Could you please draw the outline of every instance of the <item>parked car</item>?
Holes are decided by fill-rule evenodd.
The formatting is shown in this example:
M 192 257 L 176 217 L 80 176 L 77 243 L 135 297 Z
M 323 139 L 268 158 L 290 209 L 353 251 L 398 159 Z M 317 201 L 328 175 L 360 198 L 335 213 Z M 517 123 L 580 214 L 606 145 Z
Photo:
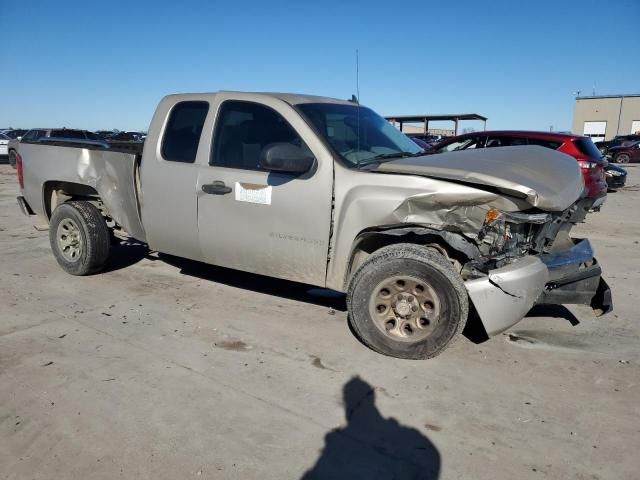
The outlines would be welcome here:
M 18 150 L 18 145 L 23 141 L 34 142 L 44 138 L 53 138 L 97 141 L 101 140 L 97 135 L 92 132 L 78 129 L 57 128 L 38 128 L 29 130 L 19 139 L 13 139 L 9 142 L 8 147 L 9 162 L 15 169 L 16 163 L 16 154 Z
M 438 143 L 444 139 L 444 137 L 440 135 L 432 135 L 430 134 L 426 135 L 418 133 L 408 133 L 406 135 L 413 139 L 419 139 L 427 143 L 432 144 Z
M 513 147 L 425 155 L 418 146 L 372 110 L 348 101 L 296 94 L 221 92 L 217 93 L 170 95 L 161 101 L 152 119 L 142 156 L 103 149 L 84 149 L 80 156 L 77 146 L 47 145 L 47 141 L 21 143 L 18 157 L 19 205 L 26 214 L 37 213 L 48 219 L 50 244 L 58 264 L 71 275 L 86 275 L 102 270 L 109 255 L 113 227 L 123 231 L 156 251 L 244 271 L 346 292 L 350 323 L 361 340 L 377 352 L 403 358 L 428 358 L 441 353 L 463 329 L 471 302 L 489 336 L 494 335 L 517 323 L 537 303 L 589 304 L 600 314 L 611 310 L 611 295 L 588 240 L 569 237 L 573 224 L 584 219 L 584 187 L 579 168 L 574 159 L 547 148 Z
M 628 135 L 620 135 L 609 141 L 602 141 L 595 144 L 601 153 L 606 156 L 610 156 L 610 149 L 614 147 L 622 146 L 626 146 L 637 141 L 640 141 L 640 134 L 630 134 Z
M 538 145 L 565 153 L 575 158 L 579 164 L 588 193 L 588 197 L 594 200 L 590 208 L 595 209 L 600 207 L 606 198 L 607 186 L 604 172 L 607 162 L 602 156 L 589 137 L 577 135 L 545 132 L 517 131 L 484 131 L 465 134 L 450 138 L 433 146 L 431 152 L 436 153 L 472 149 L 499 147 L 519 145 Z
M 20 138 L 28 131 L 25 129 L 7 129 L 9 130 L 5 130 L 1 133 L 3 133 L 11 139 L 16 139 L 20 140 Z
M 432 145 L 421 139 L 416 137 L 410 136 L 411 140 L 417 145 L 425 151 L 428 151 L 432 146 Z
M 608 191 L 615 191 L 620 188 L 624 187 L 627 177 L 627 170 L 613 163 L 609 163 L 605 169 L 605 175 L 608 187 Z
M 108 142 L 142 142 L 141 134 L 137 132 L 119 132 L 104 139 Z
M 4 158 L 8 157 L 8 144 L 11 139 L 6 135 L 2 133 L 0 133 L 0 157 Z
M 94 132 L 95 135 L 102 139 L 106 139 L 116 134 L 118 132 L 111 130 L 99 130 Z
M 610 147 L 608 151 L 610 156 L 614 163 L 625 163 L 636 162 L 640 161 L 640 141 L 636 141 L 625 146 Z

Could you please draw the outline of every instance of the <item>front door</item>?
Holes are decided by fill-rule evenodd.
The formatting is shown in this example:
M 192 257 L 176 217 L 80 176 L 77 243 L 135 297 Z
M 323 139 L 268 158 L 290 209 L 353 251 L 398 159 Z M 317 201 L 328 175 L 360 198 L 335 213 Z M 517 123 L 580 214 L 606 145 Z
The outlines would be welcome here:
M 202 253 L 208 263 L 260 274 L 323 286 L 325 282 L 332 202 L 333 161 L 320 146 L 318 141 L 293 108 L 275 99 L 264 99 L 265 104 L 227 99 L 220 104 L 215 123 L 209 165 L 199 169 L 198 186 L 198 226 Z M 275 143 L 289 143 L 310 151 L 316 157 L 316 165 L 308 172 L 298 175 L 265 171 L 258 164 L 265 147 Z

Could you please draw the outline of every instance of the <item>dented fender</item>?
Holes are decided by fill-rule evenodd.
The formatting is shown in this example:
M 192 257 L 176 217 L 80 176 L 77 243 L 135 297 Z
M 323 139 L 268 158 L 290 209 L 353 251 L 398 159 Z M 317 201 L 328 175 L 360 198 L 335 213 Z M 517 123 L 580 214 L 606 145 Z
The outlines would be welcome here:
M 487 211 L 494 207 L 506 211 L 519 211 L 528 207 L 525 201 L 469 185 L 455 183 L 445 180 L 415 175 L 389 174 L 348 169 L 335 164 L 335 203 L 332 235 L 330 239 L 330 254 L 327 269 L 326 287 L 344 292 L 347 284 L 351 257 L 360 237 L 368 231 L 387 231 L 397 229 L 412 228 L 411 233 L 426 233 L 437 231 L 467 239 L 470 243 L 475 241 L 484 222 Z
M 392 213 L 399 223 L 410 223 L 431 225 L 443 230 L 451 229 L 469 234 L 473 236 L 482 228 L 487 211 L 491 208 L 490 204 L 499 198 L 497 194 L 453 184 L 449 184 L 444 190 L 417 194 L 407 197 Z
M 139 215 L 136 182 L 136 155 L 106 150 L 96 150 L 89 148 L 83 148 L 24 143 L 20 145 L 20 154 L 29 160 L 23 163 L 25 183 L 24 194 L 36 213 L 48 217 L 45 205 L 45 188 L 48 183 L 61 184 L 76 184 L 92 187 L 98 194 L 107 212 L 127 233 L 138 240 L 146 242 L 146 235 Z

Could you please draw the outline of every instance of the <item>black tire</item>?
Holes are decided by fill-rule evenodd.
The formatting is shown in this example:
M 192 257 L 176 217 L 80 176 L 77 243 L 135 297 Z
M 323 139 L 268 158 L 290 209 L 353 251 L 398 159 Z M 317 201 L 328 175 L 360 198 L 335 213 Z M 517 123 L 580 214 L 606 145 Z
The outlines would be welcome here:
M 350 323 L 355 333 L 363 343 L 379 353 L 403 359 L 425 359 L 434 357 L 446 349 L 462 331 L 466 323 L 469 306 L 468 295 L 462 279 L 449 260 L 434 249 L 412 244 L 397 244 L 382 248 L 370 256 L 358 269 L 353 276 L 347 292 L 347 302 Z M 404 275 L 422 280 L 432 289 L 439 299 L 440 310 L 437 322 L 426 338 L 421 338 L 416 341 L 392 338 L 394 336 L 384 332 L 372 317 L 370 307 L 373 296 L 377 294 L 374 289 L 387 279 Z
M 614 163 L 623 163 L 621 164 L 629 163 L 630 159 L 629 155 L 627 154 L 622 153 L 617 155 L 614 158 Z
M 16 157 L 16 153 L 15 150 L 10 150 L 8 154 L 9 161 L 10 165 L 14 168 L 18 168 L 16 166 L 17 161 Z
M 101 270 L 106 262 L 109 255 L 111 234 L 103 217 L 97 207 L 87 201 L 69 201 L 58 206 L 53 212 L 50 223 L 49 234 L 50 243 L 54 256 L 61 267 L 68 273 L 79 276 L 92 274 Z M 78 241 L 77 254 L 74 258 L 70 258 L 70 253 L 64 251 L 60 237 L 63 232 L 65 225 L 74 225 L 78 228 L 76 236 Z

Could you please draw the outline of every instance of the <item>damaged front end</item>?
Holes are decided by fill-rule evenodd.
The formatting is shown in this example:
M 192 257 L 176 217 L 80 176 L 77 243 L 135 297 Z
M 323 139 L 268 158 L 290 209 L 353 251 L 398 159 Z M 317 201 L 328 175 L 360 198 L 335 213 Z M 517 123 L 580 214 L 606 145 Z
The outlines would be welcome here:
M 486 214 L 484 223 L 477 236 L 477 240 L 480 256 L 464 265 L 461 273 L 465 279 L 469 295 L 489 336 L 500 333 L 518 322 L 535 304 L 589 304 L 597 314 L 601 315 L 612 310 L 611 291 L 601 275 L 602 271 L 596 259 L 589 241 L 573 239 L 568 235 L 572 225 L 583 219 L 585 210 L 580 200 L 564 211 L 551 213 L 531 212 L 503 212 L 491 208 Z

